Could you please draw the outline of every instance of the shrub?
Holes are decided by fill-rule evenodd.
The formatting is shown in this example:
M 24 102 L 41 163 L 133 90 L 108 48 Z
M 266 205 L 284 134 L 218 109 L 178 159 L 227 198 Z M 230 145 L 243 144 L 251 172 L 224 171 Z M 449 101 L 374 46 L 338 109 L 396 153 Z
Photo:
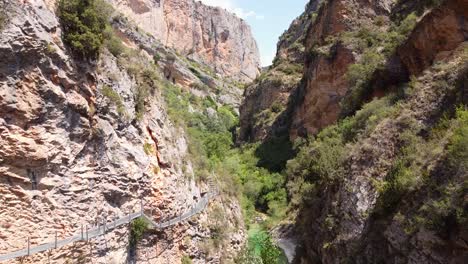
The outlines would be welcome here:
M 193 263 L 190 257 L 188 256 L 183 256 L 181 260 L 181 264 L 191 264 Z
M 143 145 L 144 151 L 147 155 L 151 155 L 154 154 L 154 150 L 153 145 L 149 143 L 146 143 Z
M 302 65 L 298 64 L 288 63 L 289 62 L 285 62 L 279 65 L 277 69 L 289 75 L 296 74 L 301 74 L 303 69 Z
M 98 57 L 101 48 L 104 41 L 104 31 L 107 26 L 111 11 L 109 5 L 102 0 L 87 0 L 83 1 L 77 0 L 60 0 L 58 6 L 58 14 L 64 33 L 64 42 L 71 47 L 72 51 L 81 58 L 85 58 L 94 59 Z
M 349 91 L 343 99 L 341 103 L 341 107 L 342 115 L 346 116 L 351 114 L 355 112 L 362 104 L 362 103 L 369 92 L 368 82 L 376 70 L 383 65 L 385 59 L 382 54 L 377 53 L 372 51 L 366 51 L 363 55 L 360 61 L 357 63 L 350 65 L 347 72 L 346 77 L 349 83 L 350 87 Z
M 350 125 L 348 120 L 341 122 L 339 124 L 327 127 L 318 134 L 316 139 L 312 140 L 307 144 L 303 145 L 299 150 L 295 158 L 287 161 L 286 172 L 289 182 L 287 186 L 289 194 L 292 198 L 292 206 L 301 206 L 304 202 L 312 200 L 315 196 L 315 192 L 319 186 L 323 187 L 332 185 L 344 176 L 344 163 L 348 149 L 345 144 L 346 140 L 344 135 Z
M 145 107 L 145 103 L 146 99 L 149 95 L 148 87 L 145 85 L 140 85 L 139 87 L 138 85 L 135 95 L 135 106 L 136 118 L 137 120 L 141 120 L 142 119 L 146 108 Z
M 292 144 L 289 140 L 288 136 L 283 136 L 279 137 L 273 137 L 269 139 L 264 142 L 256 149 L 255 154 L 259 159 L 257 166 L 266 168 L 271 171 L 275 172 L 279 172 L 285 168 L 286 162 L 294 156 L 294 152 L 292 146 Z
M 7 16 L 5 12 L 4 14 L 4 10 L 3 8 L 5 7 L 1 6 L 0 7 L 0 31 L 2 31 L 5 26 L 7 22 Z
M 159 53 L 155 53 L 153 56 L 153 60 L 156 65 L 161 59 L 161 55 Z
M 133 249 L 142 238 L 144 234 L 148 229 L 148 223 L 142 218 L 138 218 L 131 222 L 130 229 L 129 240 L 129 244 Z
M 60 0 L 58 4 L 58 14 L 64 33 L 64 42 L 68 45 L 75 54 L 81 58 L 96 59 L 98 56 L 104 41 L 104 31 L 108 25 L 111 12 L 110 6 L 102 0 Z
M 455 122 L 456 126 L 450 140 L 448 147 L 448 158 L 451 166 L 456 167 L 466 166 L 460 169 L 468 169 L 466 164 L 468 164 L 468 111 L 465 107 L 461 107 L 457 109 Z
M 121 98 L 119 94 L 110 87 L 106 85 L 103 85 L 101 90 L 103 95 L 109 99 L 112 104 L 116 105 L 117 109 L 117 112 L 122 116 L 126 114 L 125 107 Z
M 258 256 L 262 263 L 283 263 L 282 258 L 282 252 L 280 248 L 272 242 L 271 237 L 265 232 L 260 230 L 249 235 L 248 246 L 248 253 L 245 255 Z M 247 257 L 251 258 L 255 259 L 255 257 Z
M 279 102 L 274 102 L 271 107 L 272 112 L 277 113 L 281 112 L 284 108 L 284 106 Z
M 123 44 L 121 39 L 115 34 L 111 26 L 108 26 L 105 30 L 104 32 L 105 44 L 110 53 L 114 55 L 115 57 L 119 57 L 120 56 L 126 52 L 126 48 Z

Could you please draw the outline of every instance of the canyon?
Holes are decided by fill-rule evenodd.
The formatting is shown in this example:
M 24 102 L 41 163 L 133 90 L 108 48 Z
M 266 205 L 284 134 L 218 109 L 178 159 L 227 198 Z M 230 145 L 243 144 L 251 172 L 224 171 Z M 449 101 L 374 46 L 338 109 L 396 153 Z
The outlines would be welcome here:
M 139 211 L 158 224 L 186 213 L 210 196 L 209 203 L 200 213 L 165 229 L 152 228 L 140 217 L 95 238 L 13 260 L 5 263 L 286 263 L 465 263 L 468 258 L 467 216 L 468 136 L 468 0 L 311 0 L 280 38 L 272 65 L 261 70 L 258 46 L 248 23 L 227 10 L 192 0 L 0 0 L 0 237 L 0 255 L 77 235 L 83 226 L 92 228 Z

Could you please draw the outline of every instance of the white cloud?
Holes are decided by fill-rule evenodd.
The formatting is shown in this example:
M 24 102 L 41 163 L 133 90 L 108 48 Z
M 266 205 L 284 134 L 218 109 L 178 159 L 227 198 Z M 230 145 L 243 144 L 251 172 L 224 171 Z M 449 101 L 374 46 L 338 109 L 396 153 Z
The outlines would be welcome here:
M 265 18 L 263 15 L 260 15 L 253 11 L 249 10 L 245 10 L 242 8 L 237 6 L 234 0 L 199 0 L 202 2 L 207 5 L 214 6 L 216 6 L 224 8 L 234 13 L 241 18 L 245 19 L 250 17 L 254 17 L 255 19 L 262 20 Z

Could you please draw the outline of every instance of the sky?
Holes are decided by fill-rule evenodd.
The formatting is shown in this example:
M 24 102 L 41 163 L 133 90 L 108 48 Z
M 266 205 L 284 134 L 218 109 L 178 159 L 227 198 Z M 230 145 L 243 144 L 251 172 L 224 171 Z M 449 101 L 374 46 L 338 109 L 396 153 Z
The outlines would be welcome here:
M 308 0 L 290 0 L 286 1 L 282 0 L 199 0 L 208 5 L 222 7 L 236 14 L 240 17 L 246 20 L 251 27 L 259 48 L 261 56 L 261 62 L 262 66 L 266 66 L 270 65 L 276 53 L 276 45 L 280 36 L 289 26 L 292 21 L 302 13 Z

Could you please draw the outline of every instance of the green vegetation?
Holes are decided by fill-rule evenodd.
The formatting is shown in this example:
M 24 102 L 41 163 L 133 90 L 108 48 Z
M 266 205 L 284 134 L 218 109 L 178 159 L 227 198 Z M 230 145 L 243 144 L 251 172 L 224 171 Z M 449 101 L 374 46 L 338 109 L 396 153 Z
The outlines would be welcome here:
M 103 31 L 105 41 L 104 42 L 104 43 L 106 47 L 109 51 L 112 54 L 116 57 L 120 57 L 121 56 L 125 53 L 127 52 L 127 48 L 123 45 L 122 41 L 115 33 L 111 26 L 109 26 Z
M 166 81 L 164 85 L 164 95 L 168 108 L 168 113 L 173 122 L 185 128 L 189 136 L 189 151 L 195 167 L 195 174 L 199 180 L 204 180 L 213 172 L 219 179 L 223 193 L 229 196 L 236 196 L 242 200 L 244 215 L 248 224 L 254 219 L 258 211 L 269 214 L 272 222 L 278 220 L 284 215 L 287 201 L 284 176 L 277 172 L 272 172 L 267 169 L 258 167 L 259 164 L 279 170 L 276 158 L 281 157 L 280 162 L 284 163 L 290 156 L 285 156 L 281 152 L 289 147 L 284 139 L 279 146 L 272 144 L 268 147 L 262 147 L 257 144 L 245 146 L 241 148 L 234 148 L 232 132 L 238 123 L 238 117 L 230 107 L 218 106 L 211 97 L 199 98 Z M 207 108 L 215 109 L 215 113 L 208 113 Z M 271 151 L 279 155 L 266 155 Z M 196 109 L 189 113 L 189 108 Z
M 383 23 L 380 19 L 376 18 L 376 25 L 363 27 L 356 31 L 347 32 L 333 41 L 341 41 L 348 46 L 362 54 L 361 59 L 356 63 L 349 66 L 347 74 L 347 78 L 351 89 L 341 103 L 342 115 L 347 116 L 352 114 L 361 107 L 366 97 L 370 92 L 369 82 L 376 71 L 383 67 L 387 57 L 393 53 L 396 47 L 404 41 L 415 26 L 418 18 L 413 12 L 405 18 L 399 25 L 393 25 L 387 30 L 383 30 L 379 23 Z
M 456 118 L 454 122 L 455 129 L 453 134 L 450 139 L 448 147 L 448 160 L 451 166 L 455 168 L 464 166 L 466 170 L 467 168 L 468 161 L 468 109 L 460 107 L 461 108 L 457 109 Z
M 396 217 L 404 224 L 406 233 L 412 233 L 423 227 L 445 234 L 457 226 L 465 226 L 468 222 L 468 218 L 464 196 L 467 191 L 466 179 L 462 175 L 466 172 L 468 161 L 468 141 L 466 137 L 468 130 L 468 111 L 464 106 L 456 111 L 455 119 L 442 118 L 438 125 L 433 128 L 427 140 L 420 137 L 413 133 L 404 135 L 407 146 L 402 150 L 389 175 L 380 185 L 381 196 L 378 203 L 379 213 L 387 214 L 392 212 L 403 197 L 419 191 L 424 192 L 428 197 L 413 216 L 405 217 L 399 212 Z M 443 155 L 447 156 L 443 166 L 443 171 L 429 171 L 427 163 Z M 441 181 L 439 173 L 450 175 Z
M 181 264 L 191 264 L 193 263 L 190 257 L 188 256 L 183 256 L 181 262 Z
M 110 87 L 106 85 L 103 85 L 101 89 L 102 94 L 109 99 L 111 103 L 115 105 L 117 107 L 117 111 L 120 116 L 124 116 L 127 114 L 122 100 L 119 94 Z
M 104 31 L 109 25 L 109 18 L 112 11 L 111 7 L 104 0 L 60 0 L 58 4 L 58 13 L 61 25 L 64 31 L 64 41 L 79 58 L 95 59 L 99 56 L 100 50 L 104 43 Z
M 148 228 L 148 223 L 142 218 L 138 218 L 131 222 L 130 229 L 129 240 L 129 244 L 131 248 L 135 248 L 138 242 L 142 239 L 145 232 L 147 232 Z
M 47 43 L 46 48 L 46 52 L 48 55 L 52 55 L 53 54 L 57 51 L 55 47 L 52 43 Z
M 153 63 L 148 62 L 147 58 L 142 55 L 138 51 L 125 48 L 123 53 L 118 57 L 117 62 L 119 66 L 127 70 L 127 73 L 135 79 L 138 85 L 134 92 L 135 109 L 136 115 L 136 120 L 141 120 L 146 110 L 147 99 L 150 95 L 154 95 L 155 91 L 160 87 L 163 86 L 158 66 Z
M 143 145 L 144 151 L 147 155 L 152 155 L 154 154 L 154 150 L 153 145 L 149 143 L 146 143 Z
M 160 57 L 162 56 L 157 53 L 155 53 L 153 57 L 153 61 L 156 65 L 162 58 Z
M 8 20 L 8 18 L 4 8 L 5 7 L 0 4 L 0 31 L 2 31 L 6 24 Z
M 311 201 L 316 197 L 319 186 L 331 186 L 341 180 L 345 172 L 344 161 L 351 148 L 353 143 L 361 138 L 369 136 L 380 121 L 397 113 L 396 101 L 398 97 L 395 95 L 387 95 L 389 96 L 374 100 L 366 105 L 352 117 L 345 118 L 337 123 L 324 129 L 314 138 L 309 139 L 305 142 L 297 142 L 296 147 L 298 151 L 297 155 L 292 159 L 287 162 L 286 174 L 288 179 L 287 187 L 290 198 L 290 204 L 291 208 L 297 208 Z
M 289 75 L 296 74 L 302 74 L 303 66 L 300 64 L 296 64 L 284 62 L 285 63 L 282 63 L 276 68 L 280 71 L 284 72 L 284 73 Z
M 0 1 L 0 31 L 2 31 L 5 27 L 9 21 L 12 12 L 10 12 L 10 4 L 12 4 L 7 2 L 7 1 Z
M 241 252 L 235 262 L 245 264 L 265 263 L 278 264 L 284 264 L 288 263 L 283 253 L 280 248 L 273 243 L 271 237 L 265 231 L 258 227 L 255 227 L 249 230 L 248 246 Z

